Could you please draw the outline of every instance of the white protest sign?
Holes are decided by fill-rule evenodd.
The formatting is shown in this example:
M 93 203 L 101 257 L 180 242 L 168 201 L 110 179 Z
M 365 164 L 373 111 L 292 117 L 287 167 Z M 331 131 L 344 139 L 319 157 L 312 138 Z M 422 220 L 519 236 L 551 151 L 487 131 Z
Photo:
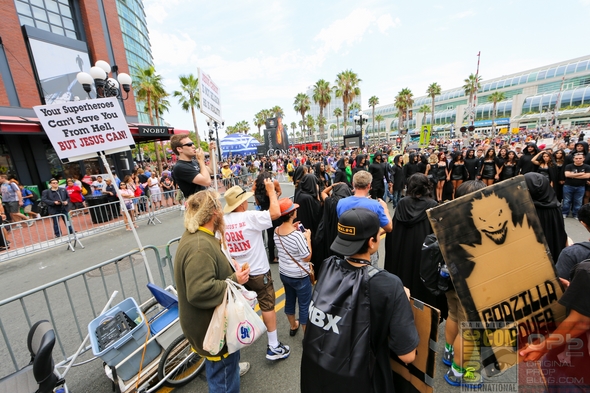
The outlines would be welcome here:
M 134 145 L 134 141 L 119 103 L 115 97 L 71 102 L 51 105 L 37 106 L 33 108 L 53 146 L 57 154 L 62 161 L 74 161 L 87 158 L 103 150 L 107 154 L 128 150 Z
M 198 72 L 200 104 L 200 111 L 205 115 L 219 123 L 223 122 L 221 114 L 220 92 L 218 86 L 213 81 L 208 74 L 204 73 L 199 67 Z

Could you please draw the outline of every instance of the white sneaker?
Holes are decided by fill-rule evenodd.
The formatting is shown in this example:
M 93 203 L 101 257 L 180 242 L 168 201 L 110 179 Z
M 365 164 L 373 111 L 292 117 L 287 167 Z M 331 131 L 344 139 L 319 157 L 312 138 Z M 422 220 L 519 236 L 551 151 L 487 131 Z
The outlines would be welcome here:
M 38 212 L 36 218 L 38 220 L 42 218 L 42 217 Z
M 27 224 L 28 227 L 30 227 L 36 223 L 33 221 L 28 221 Z
M 249 371 L 250 367 L 250 363 L 248 362 L 241 362 L 239 363 L 240 377 L 244 375 Z

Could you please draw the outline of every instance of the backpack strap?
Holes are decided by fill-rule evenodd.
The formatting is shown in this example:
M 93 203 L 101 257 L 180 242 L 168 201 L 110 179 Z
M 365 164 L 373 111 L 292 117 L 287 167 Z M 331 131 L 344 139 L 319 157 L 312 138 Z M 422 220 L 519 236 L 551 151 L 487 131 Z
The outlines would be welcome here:
M 369 277 L 369 279 L 371 278 L 378 273 L 382 271 L 382 269 L 375 268 L 374 266 L 368 264 L 367 269 Z

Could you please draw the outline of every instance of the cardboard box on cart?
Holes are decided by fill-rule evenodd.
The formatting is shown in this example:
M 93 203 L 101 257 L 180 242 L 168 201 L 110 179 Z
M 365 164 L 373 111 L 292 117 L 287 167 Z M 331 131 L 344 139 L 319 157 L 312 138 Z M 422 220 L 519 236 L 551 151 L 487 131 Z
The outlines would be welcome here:
M 487 376 L 495 375 L 520 361 L 517 350 L 522 348 L 531 340 L 551 332 L 565 317 L 565 309 L 556 302 L 564 292 L 558 279 L 533 202 L 529 195 L 524 176 L 519 176 L 491 186 L 431 209 L 427 212 L 458 295 L 465 310 L 469 322 L 466 328 L 483 326 L 483 336 L 479 337 L 478 344 L 490 350 L 482 349 L 481 365 Z

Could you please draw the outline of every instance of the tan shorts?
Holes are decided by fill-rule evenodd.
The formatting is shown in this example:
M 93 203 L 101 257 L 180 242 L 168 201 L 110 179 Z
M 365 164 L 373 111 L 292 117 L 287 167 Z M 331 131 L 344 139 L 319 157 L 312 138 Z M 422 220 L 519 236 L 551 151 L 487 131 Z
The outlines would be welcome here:
M 275 293 L 270 269 L 266 274 L 265 274 L 250 276 L 244 286 L 248 289 L 256 292 L 260 308 L 264 312 L 273 311 L 275 307 Z M 265 282 L 265 276 L 266 278 L 266 285 Z
M 444 293 L 447 297 L 448 309 L 448 318 L 452 321 L 457 322 L 455 323 L 461 324 L 461 322 L 467 321 L 466 315 L 464 310 L 460 302 L 456 290 L 450 290 Z
M 31 213 L 32 209 L 32 205 L 28 205 L 23 207 L 23 212 L 26 214 Z

